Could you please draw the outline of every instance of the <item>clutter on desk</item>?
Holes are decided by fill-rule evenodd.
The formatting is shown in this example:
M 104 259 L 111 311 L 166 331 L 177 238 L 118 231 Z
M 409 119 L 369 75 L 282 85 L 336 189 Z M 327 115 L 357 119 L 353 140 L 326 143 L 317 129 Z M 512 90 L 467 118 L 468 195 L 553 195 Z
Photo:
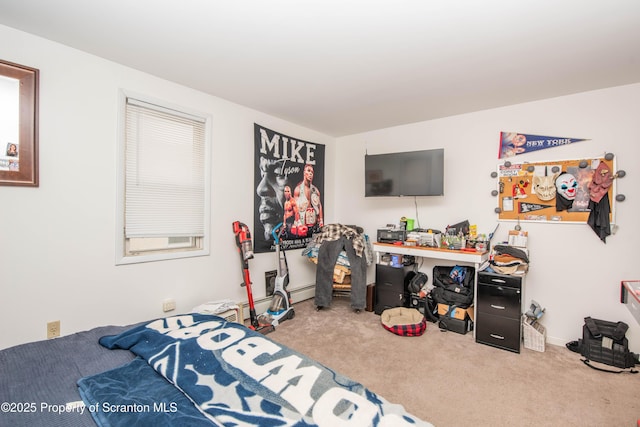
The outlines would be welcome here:
M 407 234 L 406 241 L 415 241 L 417 246 L 440 248 L 441 244 L 442 234 L 437 230 L 432 230 L 430 229 L 425 231 L 412 231 Z
M 466 247 L 466 242 L 465 237 L 462 233 L 454 234 L 447 233 L 442 237 L 442 241 L 441 243 L 443 247 L 454 250 L 459 250 Z
M 468 220 L 462 223 L 447 227 L 444 233 L 437 229 L 429 228 L 425 229 L 421 228 L 415 228 L 411 231 L 392 225 L 377 229 L 377 241 L 381 243 L 400 244 L 407 246 L 416 246 L 436 248 L 444 248 L 454 250 L 463 250 L 475 252 L 487 252 L 490 248 L 490 243 L 493 233 L 487 234 L 477 232 L 477 225 L 468 225 Z
M 461 235 L 465 236 L 469 234 L 470 230 L 470 224 L 468 220 L 463 220 L 465 221 L 462 221 L 452 225 L 448 225 L 446 229 L 446 234 L 453 235 Z
M 471 224 L 467 219 L 446 227 L 444 232 L 434 228 L 425 228 L 415 227 L 410 218 L 402 217 L 399 224 L 389 224 L 377 230 L 377 242 L 407 246 L 415 246 L 437 248 L 443 248 L 453 250 L 459 250 L 484 253 L 489 251 L 491 246 L 491 240 L 498 226 L 490 234 L 479 232 L 477 224 Z
M 414 219 L 408 218 L 407 218 L 403 216 L 400 220 L 400 228 L 404 229 L 405 230 L 410 231 L 414 229 Z
M 455 250 L 459 250 L 466 247 L 466 238 L 469 233 L 470 225 L 468 220 L 465 220 L 456 224 L 447 226 L 444 233 L 441 238 L 441 246 L 448 249 Z
M 461 250 L 483 252 L 489 251 L 490 245 L 490 240 L 493 233 L 487 234 L 478 232 L 478 228 L 476 224 L 470 224 L 468 220 L 466 220 L 456 224 L 447 226 L 445 234 L 441 238 L 442 244 L 441 242 L 442 247 L 455 250 Z

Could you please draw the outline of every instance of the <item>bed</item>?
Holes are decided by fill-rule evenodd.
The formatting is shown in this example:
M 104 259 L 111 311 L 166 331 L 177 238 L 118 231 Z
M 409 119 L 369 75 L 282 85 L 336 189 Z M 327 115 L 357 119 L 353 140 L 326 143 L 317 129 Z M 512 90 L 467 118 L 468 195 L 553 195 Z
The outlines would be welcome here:
M 0 351 L 0 425 L 85 427 L 106 426 L 350 426 L 429 426 L 432 425 L 407 413 L 401 405 L 391 403 L 361 385 L 241 324 L 231 322 L 215 315 L 193 313 L 157 319 L 126 327 L 106 326 L 52 340 L 24 344 Z

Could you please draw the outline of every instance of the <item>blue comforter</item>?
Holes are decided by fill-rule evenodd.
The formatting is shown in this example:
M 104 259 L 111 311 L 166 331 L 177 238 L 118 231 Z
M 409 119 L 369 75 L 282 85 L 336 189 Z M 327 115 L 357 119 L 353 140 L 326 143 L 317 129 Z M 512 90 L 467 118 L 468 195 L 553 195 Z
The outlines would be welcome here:
M 78 384 L 84 403 L 100 426 L 141 425 L 157 426 L 168 425 L 192 426 L 209 425 L 232 426 L 337 426 L 341 425 L 362 426 L 431 426 L 406 412 L 402 406 L 390 403 L 359 384 L 284 346 L 240 324 L 228 322 L 218 316 L 190 314 L 160 319 L 131 329 L 118 335 L 102 337 L 100 342 L 104 347 L 128 349 L 140 357 L 123 367 L 81 379 Z

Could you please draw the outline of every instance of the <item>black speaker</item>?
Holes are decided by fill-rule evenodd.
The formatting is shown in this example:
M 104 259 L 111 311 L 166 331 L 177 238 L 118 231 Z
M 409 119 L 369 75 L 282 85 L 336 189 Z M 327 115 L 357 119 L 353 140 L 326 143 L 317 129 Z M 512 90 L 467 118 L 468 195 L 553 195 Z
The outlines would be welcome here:
M 408 307 L 418 309 L 424 316 L 426 303 L 426 298 L 421 298 L 419 294 L 415 293 L 410 293 L 408 300 Z
M 404 281 L 405 276 L 404 269 L 378 264 L 376 267 L 376 274 L 374 308 L 374 312 L 379 315 L 385 310 L 389 308 L 401 307 L 405 307 L 406 299 Z

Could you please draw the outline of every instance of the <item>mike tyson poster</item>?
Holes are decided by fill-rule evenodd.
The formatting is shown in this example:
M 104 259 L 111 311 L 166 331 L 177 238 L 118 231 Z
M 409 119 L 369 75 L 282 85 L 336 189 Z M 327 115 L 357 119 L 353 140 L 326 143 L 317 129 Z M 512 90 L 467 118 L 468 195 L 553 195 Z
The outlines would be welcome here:
M 282 232 L 277 234 L 280 240 L 280 246 L 282 250 L 305 248 L 313 235 L 324 225 L 324 189 L 325 145 L 297 139 L 254 123 L 254 141 L 255 145 L 254 164 L 254 226 L 253 236 L 255 253 L 275 251 L 275 229 Z

